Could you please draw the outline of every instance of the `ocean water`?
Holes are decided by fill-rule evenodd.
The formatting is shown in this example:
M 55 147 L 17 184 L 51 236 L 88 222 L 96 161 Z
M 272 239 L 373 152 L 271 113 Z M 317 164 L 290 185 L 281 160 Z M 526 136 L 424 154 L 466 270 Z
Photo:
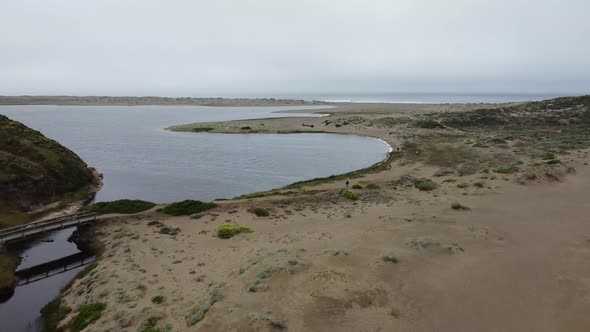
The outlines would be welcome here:
M 273 117 L 298 116 L 293 114 L 271 113 L 296 107 L 255 107 L 241 108 L 190 106 L 0 106 L 0 113 L 38 130 L 76 152 L 89 166 L 96 167 L 104 176 L 104 186 L 96 196 L 96 201 L 107 201 L 125 198 L 146 200 L 163 203 L 186 199 L 211 200 L 218 198 L 230 198 L 243 194 L 276 188 L 298 181 L 348 172 L 369 166 L 385 158 L 389 147 L 383 142 L 372 138 L 348 135 L 320 134 L 244 134 L 236 135 L 201 133 L 180 133 L 163 130 L 168 126 L 187 123 Z M 299 107 L 299 109 L 313 109 L 319 107 Z
M 459 93 L 455 94 L 441 93 L 370 93 L 364 94 L 360 93 L 356 94 L 323 94 L 320 93 L 316 94 L 292 94 L 271 96 L 277 98 L 312 100 L 335 102 L 375 103 L 501 103 L 516 102 L 537 101 L 555 98 L 562 96 L 573 95 L 566 93 L 542 93 L 534 94 L 528 93 L 500 94 L 502 93 L 477 94 Z

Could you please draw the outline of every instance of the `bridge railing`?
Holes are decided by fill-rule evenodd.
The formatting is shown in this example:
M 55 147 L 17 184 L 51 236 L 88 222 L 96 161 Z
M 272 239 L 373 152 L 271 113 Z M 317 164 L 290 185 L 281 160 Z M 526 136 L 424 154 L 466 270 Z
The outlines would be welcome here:
M 85 222 L 96 220 L 96 213 L 90 212 L 82 212 L 65 216 L 39 221 L 26 224 L 1 230 L 0 231 L 0 243 L 4 243 L 8 241 L 29 236 L 58 228 L 57 225 L 61 228 Z

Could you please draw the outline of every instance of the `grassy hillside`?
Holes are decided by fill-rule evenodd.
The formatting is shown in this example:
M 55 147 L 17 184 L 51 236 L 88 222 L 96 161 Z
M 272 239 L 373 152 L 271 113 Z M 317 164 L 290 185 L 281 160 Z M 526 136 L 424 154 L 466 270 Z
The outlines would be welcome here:
M 4 116 L 0 115 L 0 228 L 27 220 L 23 213 L 37 207 L 85 190 L 93 181 L 92 172 L 82 160 L 74 153 L 53 140 L 49 139 L 42 134 Z

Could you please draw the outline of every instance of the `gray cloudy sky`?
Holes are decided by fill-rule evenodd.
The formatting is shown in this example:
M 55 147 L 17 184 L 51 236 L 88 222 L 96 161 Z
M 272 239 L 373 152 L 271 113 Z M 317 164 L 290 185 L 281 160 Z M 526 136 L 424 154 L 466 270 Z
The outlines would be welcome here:
M 590 0 L 217 0 L 94 0 L 0 0 L 0 95 L 32 94 L 209 96 L 294 93 L 377 92 L 555 92 L 579 93 L 590 92 Z

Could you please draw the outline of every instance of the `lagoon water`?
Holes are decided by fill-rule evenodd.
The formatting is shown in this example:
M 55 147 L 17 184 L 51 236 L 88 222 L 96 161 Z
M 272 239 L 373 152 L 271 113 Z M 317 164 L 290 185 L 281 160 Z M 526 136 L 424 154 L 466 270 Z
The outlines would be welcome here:
M 186 123 L 258 118 L 293 116 L 297 115 L 271 112 L 290 109 L 315 109 L 323 107 L 243 107 L 163 106 L 1 106 L 0 113 L 40 131 L 74 151 L 90 166 L 95 167 L 104 175 L 104 186 L 96 196 L 96 201 L 107 201 L 125 198 L 147 200 L 164 203 L 186 199 L 211 200 L 218 198 L 230 198 L 243 194 L 280 187 L 297 181 L 343 173 L 369 166 L 385 158 L 389 148 L 381 141 L 372 138 L 344 135 L 322 134 L 253 134 L 235 135 L 200 133 L 180 133 L 163 130 L 169 126 Z
M 211 200 L 217 198 L 228 198 L 247 193 L 280 187 L 296 181 L 338 174 L 369 166 L 385 158 L 389 147 L 381 141 L 367 137 L 323 134 L 245 135 L 232 135 L 201 133 L 177 133 L 164 130 L 168 126 L 185 123 L 288 116 L 298 116 L 271 112 L 289 109 L 308 109 L 314 107 L 285 107 L 217 108 L 194 106 L 0 106 L 0 113 L 40 131 L 76 152 L 84 161 L 104 174 L 104 185 L 96 197 L 97 202 L 124 198 L 141 199 L 159 202 L 169 202 L 187 199 Z M 60 289 L 82 268 L 78 268 L 16 289 L 13 297 L 5 303 L 0 304 L 0 320 L 8 332 L 40 331 L 40 309 L 59 294 Z M 65 241 L 74 229 L 66 229 L 48 235 L 17 250 L 23 258 L 19 269 L 54 260 L 78 251 L 74 245 Z

